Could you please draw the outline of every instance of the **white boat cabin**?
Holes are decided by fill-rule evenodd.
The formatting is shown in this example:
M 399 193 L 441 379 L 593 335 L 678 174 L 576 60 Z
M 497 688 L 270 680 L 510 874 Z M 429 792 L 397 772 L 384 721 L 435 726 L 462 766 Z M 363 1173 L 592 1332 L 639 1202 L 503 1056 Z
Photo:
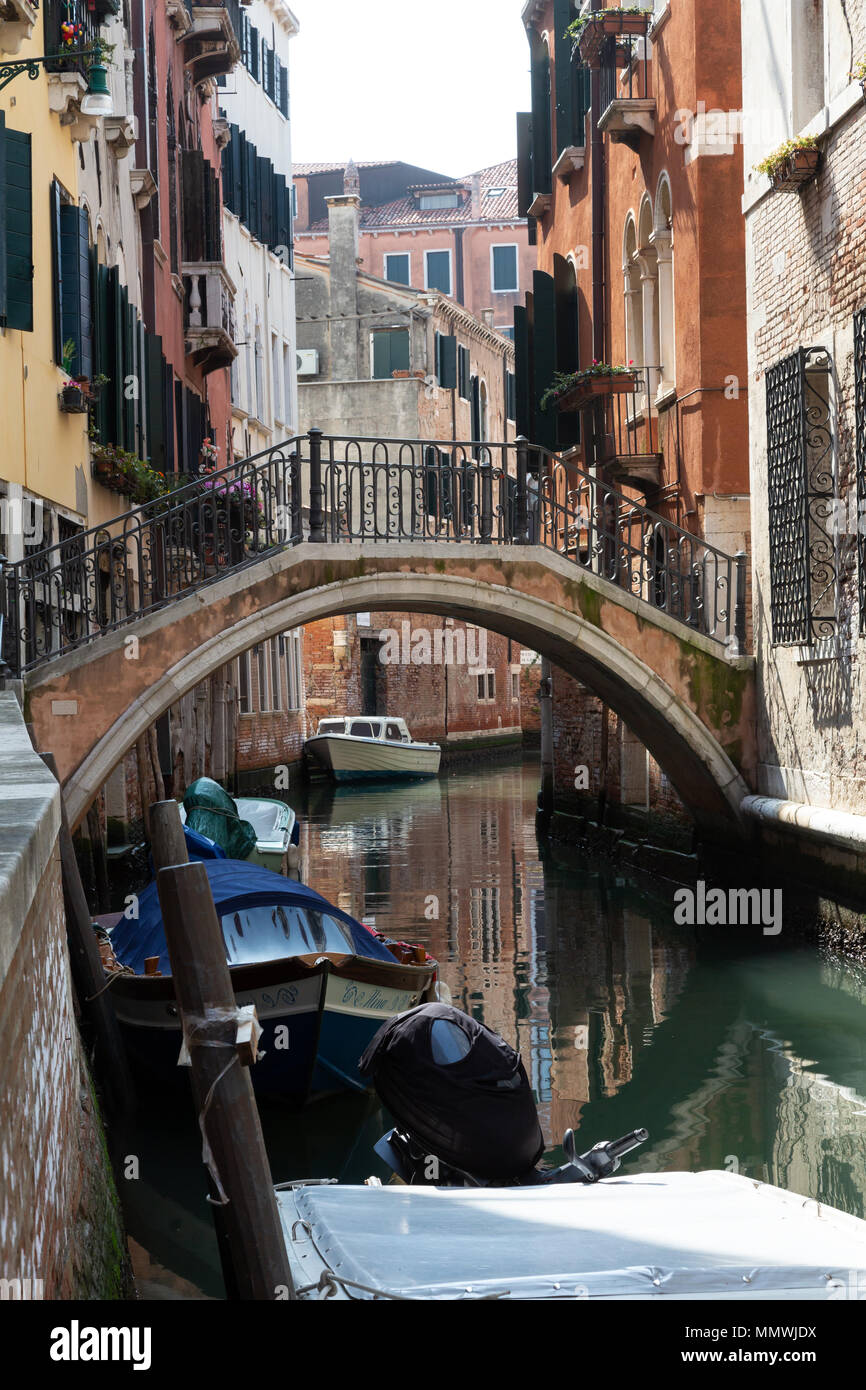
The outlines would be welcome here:
M 317 731 L 317 736 L 338 735 L 396 743 L 413 743 L 406 723 L 403 719 L 386 716 L 379 717 L 369 716 L 348 716 L 344 718 L 327 718 L 320 720 Z

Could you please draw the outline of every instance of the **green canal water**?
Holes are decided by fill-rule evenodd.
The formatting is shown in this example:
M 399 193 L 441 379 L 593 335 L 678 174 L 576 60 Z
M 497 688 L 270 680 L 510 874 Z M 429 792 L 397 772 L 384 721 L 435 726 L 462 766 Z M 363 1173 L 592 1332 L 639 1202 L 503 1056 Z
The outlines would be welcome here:
M 537 766 L 499 763 L 446 773 L 439 781 L 385 789 L 310 787 L 292 799 L 302 819 L 303 878 L 340 906 L 398 938 L 421 941 L 437 956 L 455 1004 L 505 1035 L 520 1050 L 534 1089 L 551 1161 L 562 1161 L 560 1139 L 566 1126 L 577 1127 L 585 1146 L 645 1125 L 651 1138 L 627 1163 L 625 1171 L 728 1168 L 830 1203 L 857 1216 L 866 1216 L 866 975 L 855 965 L 827 958 L 785 932 L 766 938 L 759 928 L 692 928 L 674 925 L 673 888 L 648 889 L 569 848 L 541 849 L 535 832 Z M 224 1296 L 191 1102 L 143 1094 L 134 1132 L 124 1141 L 131 1177 L 120 1181 L 144 1297 Z M 323 1101 L 299 1115 L 271 1105 L 261 1110 L 274 1180 L 326 1175 L 353 1183 L 386 1172 L 371 1150 L 387 1122 L 375 1100 L 349 1096 Z

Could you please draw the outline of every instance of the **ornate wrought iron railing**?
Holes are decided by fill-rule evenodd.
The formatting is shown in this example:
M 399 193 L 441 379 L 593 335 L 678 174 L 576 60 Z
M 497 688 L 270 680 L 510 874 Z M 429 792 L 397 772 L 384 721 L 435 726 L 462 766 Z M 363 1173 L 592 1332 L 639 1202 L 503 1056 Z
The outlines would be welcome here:
M 600 76 L 600 99 L 602 114 L 614 100 L 644 100 L 651 96 L 650 71 L 650 62 L 647 37 L 648 19 L 645 23 L 644 34 L 608 35 L 601 53 Z
M 769 529 L 772 637 L 775 644 L 807 644 L 834 636 L 838 626 L 838 504 L 829 392 L 831 367 L 825 348 L 802 348 L 768 370 L 766 375 Z
M 538 545 L 557 551 L 580 567 L 610 581 L 692 629 L 741 651 L 745 641 L 745 555 L 729 556 L 565 460 L 527 442 L 491 443 L 335 437 L 314 430 L 217 473 L 205 476 L 109 522 L 7 565 L 0 586 L 6 622 L 3 656 L 18 675 L 301 540 L 359 545 L 381 542 L 456 543 Z

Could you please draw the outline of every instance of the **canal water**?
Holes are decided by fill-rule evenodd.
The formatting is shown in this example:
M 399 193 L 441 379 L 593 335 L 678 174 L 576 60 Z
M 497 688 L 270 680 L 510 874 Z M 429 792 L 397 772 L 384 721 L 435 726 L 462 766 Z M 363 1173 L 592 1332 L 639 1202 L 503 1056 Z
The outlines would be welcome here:
M 866 975 L 860 967 L 829 958 L 785 933 L 768 938 L 757 928 L 690 928 L 674 924 L 673 887 L 652 889 L 568 847 L 540 848 L 536 834 L 537 764 L 482 764 L 403 788 L 309 787 L 292 799 L 302 819 L 303 878 L 341 907 L 394 937 L 421 942 L 437 957 L 455 1004 L 504 1035 L 521 1053 L 536 1096 L 550 1161 L 560 1163 L 562 1132 L 574 1126 L 584 1147 L 644 1125 L 651 1138 L 628 1162 L 624 1171 L 727 1168 L 833 1204 L 860 1217 L 866 1213 Z M 145 1297 L 224 1296 L 191 1102 L 153 1094 L 143 1096 L 135 1130 L 125 1142 L 131 1176 L 120 1183 L 140 1286 Z M 278 1106 L 261 1107 L 274 1180 L 327 1175 L 351 1182 L 387 1173 L 371 1149 L 388 1122 L 375 1101 L 349 1096 L 320 1102 L 298 1116 Z

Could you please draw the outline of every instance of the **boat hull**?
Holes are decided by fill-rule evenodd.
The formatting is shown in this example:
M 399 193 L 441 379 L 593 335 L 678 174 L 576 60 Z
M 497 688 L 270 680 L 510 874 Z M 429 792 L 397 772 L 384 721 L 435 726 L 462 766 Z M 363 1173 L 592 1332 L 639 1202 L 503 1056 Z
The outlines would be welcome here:
M 314 960 L 294 959 L 229 968 L 238 1005 L 254 1004 L 262 1029 L 261 1056 L 250 1072 L 257 1093 L 301 1103 L 320 1095 L 342 1090 L 366 1091 L 369 1084 L 358 1074 L 357 1063 L 367 1044 L 386 1020 L 420 1002 L 435 986 L 435 966 L 394 965 L 355 957 L 319 957 Z M 183 1080 L 185 1070 L 177 1067 L 182 1038 L 171 977 L 118 975 L 111 986 L 115 1007 L 130 1058 L 139 1070 L 160 1081 Z
M 309 755 L 338 782 L 434 777 L 438 774 L 442 750 L 436 745 L 407 744 L 373 739 L 356 738 L 346 735 L 318 735 L 307 741 L 305 748 Z

